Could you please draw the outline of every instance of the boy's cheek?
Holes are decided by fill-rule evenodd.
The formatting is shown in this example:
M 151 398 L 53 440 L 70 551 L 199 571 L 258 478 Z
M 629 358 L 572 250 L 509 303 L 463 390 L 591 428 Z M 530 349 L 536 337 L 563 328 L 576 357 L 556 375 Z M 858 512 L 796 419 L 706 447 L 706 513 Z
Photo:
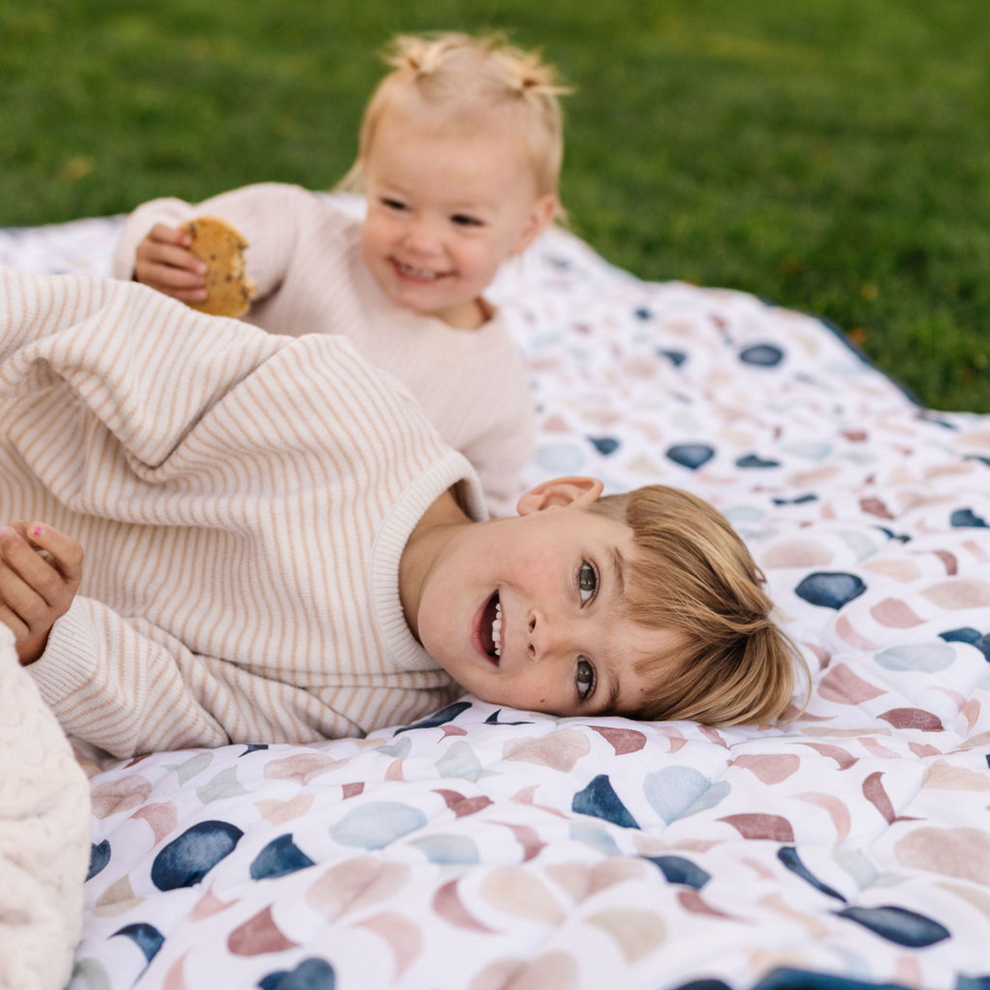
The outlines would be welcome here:
M 494 687 L 493 693 L 499 696 L 491 702 L 498 703 L 522 710 L 553 711 L 558 713 L 559 704 L 553 693 L 549 690 L 548 686 L 530 678 L 510 677 L 500 680 Z

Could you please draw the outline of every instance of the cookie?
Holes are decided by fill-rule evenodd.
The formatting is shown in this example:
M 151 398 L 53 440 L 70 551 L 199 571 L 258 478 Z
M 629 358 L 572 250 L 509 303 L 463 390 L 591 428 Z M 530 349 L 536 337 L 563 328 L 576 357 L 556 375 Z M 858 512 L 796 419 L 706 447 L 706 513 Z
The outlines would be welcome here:
M 201 216 L 182 224 L 181 228 L 190 234 L 192 239 L 189 250 L 208 265 L 206 276 L 207 300 L 202 303 L 190 303 L 192 308 L 209 314 L 236 317 L 243 315 L 249 308 L 257 285 L 246 275 L 244 251 L 249 245 L 239 231 L 222 219 L 210 216 Z

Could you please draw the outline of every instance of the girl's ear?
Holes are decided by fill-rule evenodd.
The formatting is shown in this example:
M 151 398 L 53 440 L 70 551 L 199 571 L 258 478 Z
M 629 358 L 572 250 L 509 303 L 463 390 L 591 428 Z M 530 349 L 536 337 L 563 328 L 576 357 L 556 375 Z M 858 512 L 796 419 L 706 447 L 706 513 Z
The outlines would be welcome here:
M 598 479 L 580 476 L 569 476 L 549 480 L 538 485 L 521 496 L 517 504 L 517 512 L 521 517 L 534 512 L 574 505 L 585 507 L 598 499 L 603 491 L 603 483 Z
M 556 195 L 551 192 L 538 198 L 533 205 L 528 215 L 522 231 L 516 243 L 509 254 L 513 256 L 523 253 L 536 238 L 552 221 L 557 211 L 559 203 Z

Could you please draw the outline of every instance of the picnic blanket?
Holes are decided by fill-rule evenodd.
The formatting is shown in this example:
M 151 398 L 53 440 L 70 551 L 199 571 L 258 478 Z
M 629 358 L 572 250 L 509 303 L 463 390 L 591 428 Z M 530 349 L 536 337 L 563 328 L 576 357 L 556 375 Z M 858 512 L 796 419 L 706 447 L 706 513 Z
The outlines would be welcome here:
M 733 990 L 890 987 L 983 990 L 990 981 L 990 416 L 926 411 L 824 321 L 739 292 L 643 281 L 611 266 L 574 235 L 552 229 L 493 288 L 530 370 L 538 409 L 538 453 L 526 471 L 529 484 L 563 473 L 596 474 L 615 492 L 657 481 L 689 489 L 713 502 L 742 534 L 767 577 L 781 622 L 813 671 L 810 704 L 787 726 L 713 729 L 686 722 L 646 723 L 619 718 L 561 718 L 495 707 L 469 696 L 420 723 L 308 746 L 256 745 L 162 753 L 120 763 L 80 750 L 91 779 L 92 857 L 72 988 L 379 988 Z M 0 265 L 30 270 L 106 273 L 119 217 L 0 233 Z

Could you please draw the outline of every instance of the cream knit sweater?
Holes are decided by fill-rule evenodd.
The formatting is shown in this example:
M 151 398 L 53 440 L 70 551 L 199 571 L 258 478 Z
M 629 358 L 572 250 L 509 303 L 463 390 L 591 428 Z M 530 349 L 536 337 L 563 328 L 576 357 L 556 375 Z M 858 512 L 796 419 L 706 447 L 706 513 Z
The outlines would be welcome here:
M 66 731 L 120 756 L 146 751 L 250 741 L 303 741 L 354 734 L 416 718 L 449 701 L 456 688 L 409 632 L 398 598 L 398 564 L 406 540 L 428 506 L 452 485 L 472 518 L 486 515 L 480 488 L 468 461 L 445 445 L 405 387 L 366 363 L 347 340 L 326 334 L 295 338 L 268 334 L 241 322 L 204 316 L 145 286 L 108 279 L 0 273 L 0 501 L 7 519 L 43 520 L 81 541 L 85 554 L 83 584 L 70 610 L 53 626 L 44 656 L 27 668 Z
M 12 632 L 0 625 L 0 990 L 57 990 L 67 983 L 82 925 L 83 887 L 90 859 L 89 785 L 52 713 L 47 709 L 29 675 L 18 664 Z
M 177 199 L 158 199 L 142 205 L 129 217 L 114 254 L 114 276 L 129 280 L 133 276 L 136 247 L 156 222 L 175 226 L 195 216 L 208 214 L 222 217 L 237 227 L 251 244 L 246 254 L 248 274 L 258 283 L 256 302 L 244 319 L 268 331 L 295 336 L 310 333 L 340 334 L 352 340 L 363 357 L 394 374 L 411 389 L 444 440 L 467 457 L 478 473 L 493 515 L 512 516 L 520 491 L 520 471 L 533 454 L 533 403 L 528 377 L 500 314 L 474 331 L 452 328 L 439 320 L 396 306 L 383 294 L 360 257 L 358 246 L 360 223 L 342 213 L 327 197 L 292 185 L 266 183 L 227 192 L 194 206 Z

